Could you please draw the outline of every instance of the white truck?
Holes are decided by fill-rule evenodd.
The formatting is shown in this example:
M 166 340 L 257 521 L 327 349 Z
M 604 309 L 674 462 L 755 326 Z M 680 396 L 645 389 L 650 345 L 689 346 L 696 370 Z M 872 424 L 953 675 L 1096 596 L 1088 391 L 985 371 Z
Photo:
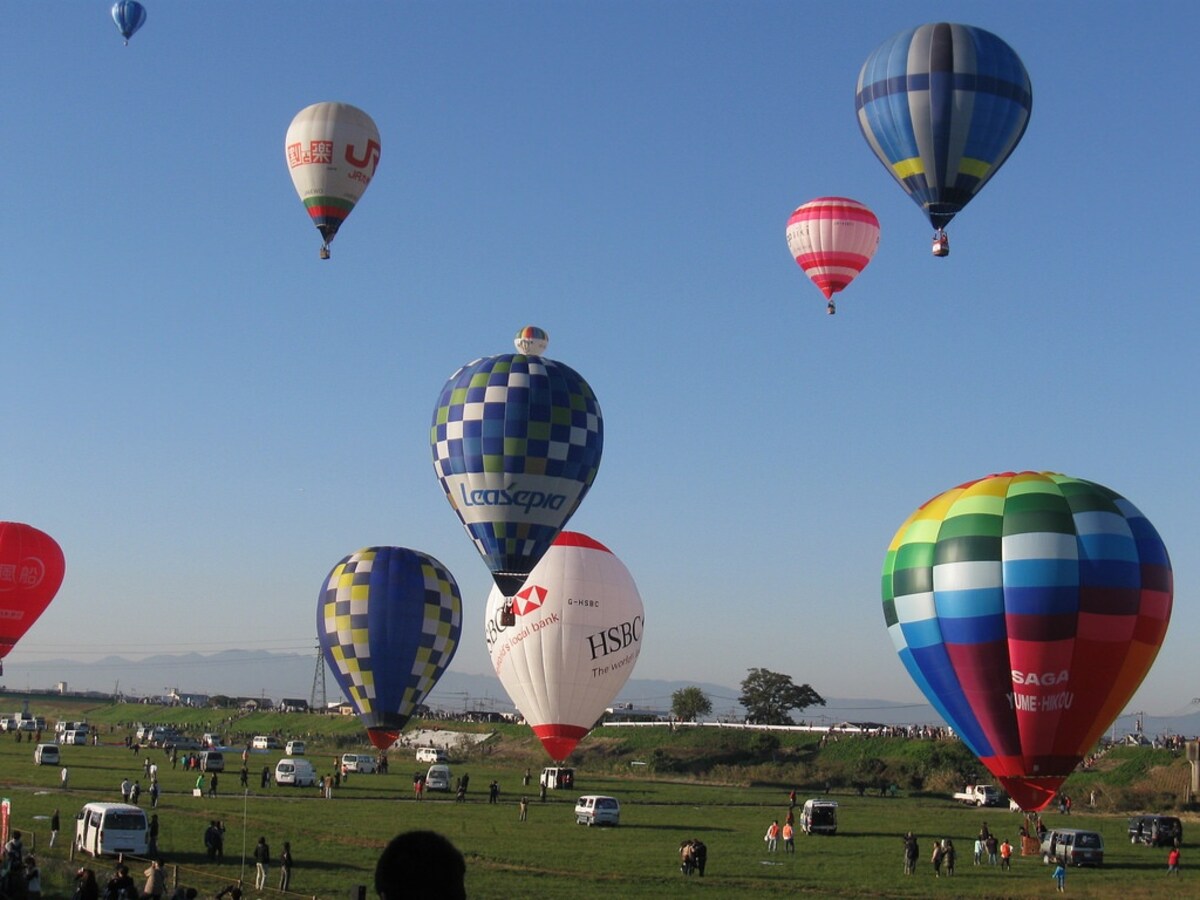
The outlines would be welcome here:
M 995 786 L 988 784 L 967 785 L 965 790 L 954 794 L 953 799 L 967 805 L 980 807 L 1001 805 L 1002 800 L 1000 792 Z

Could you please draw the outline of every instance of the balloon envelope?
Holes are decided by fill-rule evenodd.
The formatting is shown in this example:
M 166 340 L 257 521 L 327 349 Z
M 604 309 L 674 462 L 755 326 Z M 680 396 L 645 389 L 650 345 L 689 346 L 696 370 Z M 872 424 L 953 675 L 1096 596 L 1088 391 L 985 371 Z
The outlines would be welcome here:
M 63 553 L 55 540 L 40 530 L 22 523 L 0 522 L 0 659 L 4 658 L 44 611 L 55 596 L 64 578 L 65 566 Z
M 497 587 L 490 592 L 486 615 L 486 636 L 493 666 L 508 694 L 555 761 L 563 761 L 606 710 L 629 678 L 640 652 L 644 620 L 642 599 L 628 570 L 608 548 L 583 534 L 563 531 L 531 573 L 520 591 L 512 599 L 515 625 L 503 626 L 500 613 L 508 600 Z
M 297 114 L 288 129 L 285 140 L 285 155 L 294 186 L 324 241 L 323 250 L 327 251 L 328 246 L 369 185 L 375 173 L 381 154 L 380 136 L 374 121 L 362 110 L 345 103 L 323 102 L 306 107 Z
M 349 555 L 333 567 L 322 588 L 317 609 L 318 637 L 326 659 L 347 700 L 355 707 L 374 745 L 384 750 L 394 742 L 405 724 L 452 660 L 460 640 L 462 616 L 461 597 L 456 581 L 440 562 L 425 553 L 398 547 L 370 547 Z
M 982 29 L 961 24 L 935 23 L 903 31 L 881 44 L 866 60 L 859 75 L 855 103 L 860 129 L 876 156 L 930 220 L 935 229 L 943 229 L 1000 168 L 1025 133 L 1032 107 L 1032 89 L 1027 71 L 1014 50 L 999 37 Z
M 126 43 L 142 26 L 146 19 L 146 11 L 142 4 L 136 0 L 116 0 L 111 9 L 111 17 Z
M 511 597 L 554 540 L 590 489 L 599 467 L 603 443 L 603 419 L 593 391 L 578 373 L 560 362 L 536 356 L 505 354 L 476 360 L 461 368 L 445 383 L 432 418 L 431 446 L 435 471 L 447 497 L 502 590 Z
M 828 300 L 847 286 L 869 263 L 878 246 L 880 229 L 877 217 L 864 205 L 851 199 L 839 197 L 822 197 L 801 205 L 789 217 L 786 233 L 787 243 L 794 259 Z
M 1173 576 L 1166 548 L 1151 523 L 1127 500 L 1102 485 L 1058 474 L 1025 472 L 989 476 L 946 491 L 921 506 L 900 526 L 887 551 L 881 578 L 885 619 L 903 664 L 933 705 L 1025 810 L 1043 809 L 1137 689 L 1162 644 L 1172 607 Z

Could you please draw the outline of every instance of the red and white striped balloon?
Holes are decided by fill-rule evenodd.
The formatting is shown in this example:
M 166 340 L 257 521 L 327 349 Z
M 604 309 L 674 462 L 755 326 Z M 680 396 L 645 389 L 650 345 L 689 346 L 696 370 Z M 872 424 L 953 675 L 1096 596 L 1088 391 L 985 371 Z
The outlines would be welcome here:
M 878 246 L 880 229 L 877 217 L 862 203 L 844 197 L 822 197 L 803 204 L 794 211 L 788 220 L 786 236 L 789 248 L 795 260 L 828 300 L 832 301 L 832 295 L 844 289 L 869 263 Z

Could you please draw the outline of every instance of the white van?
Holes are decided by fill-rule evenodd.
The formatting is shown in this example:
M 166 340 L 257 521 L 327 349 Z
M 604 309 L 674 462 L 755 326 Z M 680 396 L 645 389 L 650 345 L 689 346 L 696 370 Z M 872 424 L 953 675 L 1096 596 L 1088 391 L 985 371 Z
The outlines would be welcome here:
M 317 780 L 316 772 L 311 762 L 306 759 L 289 757 L 280 760 L 275 767 L 275 781 L 277 785 L 314 786 Z
M 620 805 L 617 799 L 609 796 L 597 795 L 584 795 L 578 799 L 575 808 L 575 816 L 577 824 L 596 825 L 619 825 Z
M 805 802 L 800 817 L 800 824 L 802 832 L 806 834 L 823 834 L 832 835 L 837 833 L 837 817 L 838 805 L 835 801 L 811 799 Z
M 430 766 L 427 772 L 425 780 L 425 790 L 430 791 L 450 791 L 450 770 L 448 765 L 442 764 L 435 764 Z
M 85 730 L 66 730 L 60 737 L 60 743 L 67 745 L 86 745 L 88 738 L 88 732 Z
M 290 756 L 305 756 L 306 748 L 305 742 L 300 740 L 290 740 L 285 746 L 285 753 Z
M 89 853 L 94 856 L 124 854 L 144 857 L 148 851 L 149 827 L 146 813 L 138 806 L 120 803 L 93 802 L 86 804 L 78 814 L 75 841 L 77 851 Z
M 276 737 L 270 736 L 259 735 L 252 738 L 252 749 L 259 750 L 282 749 L 282 745 Z
M 341 760 L 343 772 L 374 773 L 376 770 L 376 759 L 373 755 L 367 754 L 361 754 L 347 753 L 342 755 Z
M 60 761 L 60 755 L 58 745 L 51 743 L 43 743 L 36 746 L 34 756 L 34 763 L 40 765 L 59 765 Z
M 445 750 L 440 748 L 426 747 L 428 748 L 419 748 L 416 752 L 416 761 L 427 763 L 444 763 L 448 762 L 448 756 Z
M 199 752 L 199 766 L 201 771 L 212 772 L 223 772 L 225 768 L 224 765 L 224 757 L 222 751 L 210 750 Z
M 567 767 L 547 767 L 542 770 L 540 778 L 540 785 L 548 789 L 570 789 L 574 787 L 574 769 Z

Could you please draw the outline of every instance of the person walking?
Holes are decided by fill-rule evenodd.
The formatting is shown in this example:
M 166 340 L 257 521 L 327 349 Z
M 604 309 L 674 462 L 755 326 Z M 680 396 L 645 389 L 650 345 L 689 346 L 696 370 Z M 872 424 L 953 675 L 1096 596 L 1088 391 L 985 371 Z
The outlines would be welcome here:
M 767 848 L 768 852 L 776 852 L 779 833 L 779 826 L 777 820 L 773 820 L 769 826 L 764 836 L 764 840 L 767 844 Z
M 210 774 L 208 793 L 208 797 L 213 798 L 217 797 L 218 787 L 218 773 L 214 772 Z
M 156 780 L 151 781 L 149 789 L 150 803 L 152 809 L 156 808 L 160 792 L 159 782 Z
M 782 835 L 785 853 L 795 853 L 794 834 L 794 827 L 786 821 L 782 828 Z
M 1001 844 L 999 848 L 1000 860 L 1000 869 L 1008 871 L 1011 867 L 1011 859 L 1013 851 L 1013 846 L 1006 838 Z
M 1168 854 L 1167 862 L 1168 864 L 1167 875 L 1178 875 L 1180 862 L 1180 848 L 1174 845 Z
M 256 866 L 256 878 L 255 885 L 256 889 L 261 890 L 265 887 L 267 877 L 269 869 L 270 855 L 269 847 L 264 836 L 261 835 L 253 851 L 253 856 Z
M 941 870 L 944 855 L 941 842 L 935 840 L 931 857 L 931 861 L 935 873 L 935 877 L 940 878 Z
M 56 842 L 60 828 L 60 817 L 59 810 L 55 807 L 50 820 L 50 831 L 49 846 L 53 847 Z
M 280 882 L 279 887 L 280 891 L 286 891 L 289 889 L 291 873 L 293 865 L 293 859 L 290 847 L 290 842 L 285 841 L 280 856 Z
M 1056 867 L 1053 872 L 1052 876 L 1055 881 L 1058 892 L 1065 892 L 1065 887 L 1066 869 L 1062 860 L 1056 857 L 1054 860 Z

